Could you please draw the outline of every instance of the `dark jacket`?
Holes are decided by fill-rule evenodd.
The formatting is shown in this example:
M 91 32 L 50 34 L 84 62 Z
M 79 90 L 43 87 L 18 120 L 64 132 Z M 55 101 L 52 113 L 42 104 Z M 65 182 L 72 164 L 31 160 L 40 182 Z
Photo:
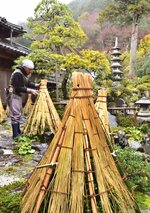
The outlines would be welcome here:
M 13 88 L 13 93 L 17 95 L 21 96 L 21 93 L 27 93 L 27 88 L 38 89 L 39 85 L 40 84 L 36 84 L 29 80 L 27 75 L 23 67 L 17 67 L 15 71 L 13 72 L 10 80 L 10 84 Z

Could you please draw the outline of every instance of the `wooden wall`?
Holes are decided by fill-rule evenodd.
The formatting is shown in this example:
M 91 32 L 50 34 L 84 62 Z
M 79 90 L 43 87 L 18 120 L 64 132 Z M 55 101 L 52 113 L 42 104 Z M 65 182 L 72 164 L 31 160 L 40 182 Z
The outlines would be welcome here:
M 11 68 L 13 64 L 13 63 L 12 59 L 7 58 L 3 57 L 5 56 L 5 53 L 2 58 L 1 56 L 0 59 L 0 94 L 2 101 L 2 102 L 5 107 L 6 103 L 6 99 L 5 92 L 4 88 L 8 87 L 9 84 L 9 80 L 12 72 L 12 68 Z
M 8 87 L 9 83 L 9 80 L 11 75 L 11 71 L 7 69 L 5 69 L 5 70 L 0 67 L 0 94 L 2 101 L 3 104 L 7 104 L 6 103 L 5 91 L 4 88 Z

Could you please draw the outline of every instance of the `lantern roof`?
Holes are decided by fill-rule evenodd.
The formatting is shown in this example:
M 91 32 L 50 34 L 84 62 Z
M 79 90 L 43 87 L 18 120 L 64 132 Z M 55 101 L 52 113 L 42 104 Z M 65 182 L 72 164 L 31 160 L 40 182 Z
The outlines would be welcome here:
M 141 104 L 146 105 L 150 105 L 150 100 L 145 97 L 142 97 L 141 99 L 135 102 L 135 104 Z

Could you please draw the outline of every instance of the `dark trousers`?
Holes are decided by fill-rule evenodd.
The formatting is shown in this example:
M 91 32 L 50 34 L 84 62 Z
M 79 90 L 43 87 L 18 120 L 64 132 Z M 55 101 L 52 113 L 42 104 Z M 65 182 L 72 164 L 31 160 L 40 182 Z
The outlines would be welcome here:
M 22 97 L 15 94 L 12 94 L 10 98 L 8 100 L 8 105 L 10 109 L 10 115 L 12 127 L 13 137 L 14 138 L 20 135 L 20 121 L 22 113 Z

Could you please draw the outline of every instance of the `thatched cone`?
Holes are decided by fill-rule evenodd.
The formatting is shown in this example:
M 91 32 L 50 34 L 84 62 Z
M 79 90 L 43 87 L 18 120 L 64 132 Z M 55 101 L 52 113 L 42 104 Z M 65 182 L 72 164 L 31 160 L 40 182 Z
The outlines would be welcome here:
M 97 99 L 95 103 L 95 107 L 99 115 L 100 119 L 102 122 L 103 127 L 107 134 L 107 135 L 109 138 L 110 140 L 110 128 L 108 116 L 107 105 L 106 100 L 107 102 L 106 98 L 107 100 L 107 90 L 104 88 L 103 88 L 99 90 L 98 93 Z
M 4 121 L 7 117 L 7 116 L 2 104 L 1 97 L 0 98 L 0 123 Z
M 25 105 L 23 109 L 23 115 L 27 115 L 31 112 L 33 105 L 32 99 L 32 95 L 30 94 L 28 94 L 28 98 Z
M 45 213 L 80 213 L 87 212 L 88 204 L 91 213 L 105 212 L 106 213 L 119 213 L 136 212 L 134 200 L 131 194 L 128 190 L 117 168 L 114 160 L 110 151 L 112 148 L 110 143 L 106 140 L 93 100 L 91 87 L 92 81 L 90 75 L 75 72 L 73 75 L 73 90 L 63 118 L 62 123 L 41 160 L 33 172 L 27 183 L 26 187 L 23 193 L 22 208 L 21 213 L 36 213 L 40 212 Z
M 8 117 L 10 114 L 10 110 L 8 104 L 5 111 L 5 112 Z
M 55 133 L 61 123 L 59 116 L 51 99 L 48 92 L 47 87 L 47 80 L 41 80 L 39 92 L 33 107 L 28 117 L 24 127 L 23 128 L 22 133 L 26 134 L 30 136 L 38 134 L 43 134 L 45 130 L 52 131 L 50 132 Z

